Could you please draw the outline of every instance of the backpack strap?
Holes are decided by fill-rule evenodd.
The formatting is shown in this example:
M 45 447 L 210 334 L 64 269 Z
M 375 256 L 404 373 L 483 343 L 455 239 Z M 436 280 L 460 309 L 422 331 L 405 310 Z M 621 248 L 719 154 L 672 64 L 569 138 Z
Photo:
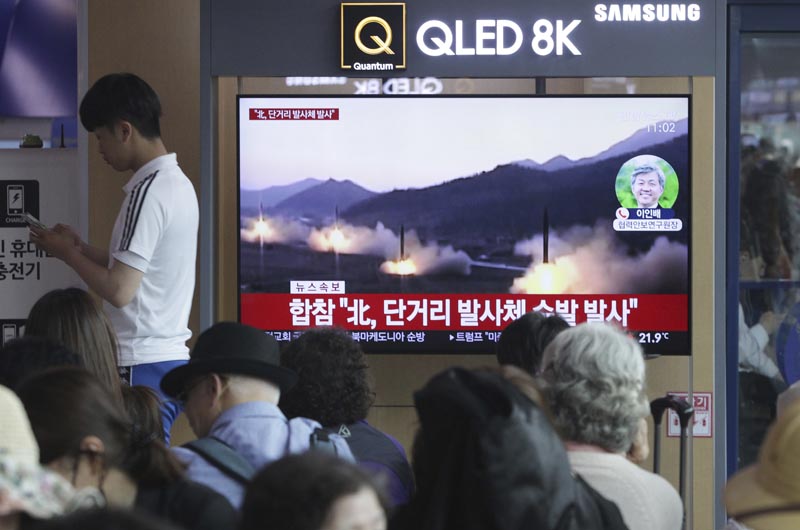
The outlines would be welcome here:
M 227 476 L 243 486 L 250 482 L 256 471 L 251 464 L 247 461 L 230 446 L 217 438 L 208 437 L 195 440 L 185 444 L 182 447 L 197 453 L 209 463 Z
M 317 428 L 310 435 L 309 444 L 310 450 L 317 450 L 334 455 L 338 455 L 338 451 L 333 441 L 330 437 L 327 431 L 321 428 Z

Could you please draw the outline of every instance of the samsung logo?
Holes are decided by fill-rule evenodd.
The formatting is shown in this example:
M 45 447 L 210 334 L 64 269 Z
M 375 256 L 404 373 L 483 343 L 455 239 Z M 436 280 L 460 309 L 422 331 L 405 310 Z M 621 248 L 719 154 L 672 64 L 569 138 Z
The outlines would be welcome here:
M 701 12 L 699 4 L 656 4 L 649 3 L 645 4 L 595 4 L 594 17 L 597 22 L 680 22 L 684 21 L 695 22 L 700 20 Z

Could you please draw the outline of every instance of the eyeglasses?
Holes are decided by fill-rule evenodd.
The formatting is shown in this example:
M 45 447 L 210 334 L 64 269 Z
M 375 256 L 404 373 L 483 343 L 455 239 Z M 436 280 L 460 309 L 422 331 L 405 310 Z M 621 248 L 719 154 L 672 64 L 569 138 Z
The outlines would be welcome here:
M 204 381 L 205 377 L 201 377 L 186 385 L 186 387 L 176 396 L 175 400 L 181 407 L 185 408 L 188 399 L 191 392 Z
M 207 376 L 203 376 L 190 383 L 175 397 L 174 401 L 183 408 L 185 409 L 190 393 L 207 378 Z M 221 394 L 225 392 L 229 387 L 230 382 L 228 377 L 222 375 L 216 374 L 222 385 L 219 393 Z

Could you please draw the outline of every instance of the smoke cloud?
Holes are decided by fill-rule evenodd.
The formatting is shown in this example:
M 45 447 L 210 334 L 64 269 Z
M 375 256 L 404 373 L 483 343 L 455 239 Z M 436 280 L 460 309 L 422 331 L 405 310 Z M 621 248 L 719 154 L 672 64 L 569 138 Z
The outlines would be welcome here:
M 400 236 L 379 222 L 374 228 L 355 226 L 340 222 L 339 224 L 312 229 L 307 241 L 310 248 L 320 252 L 338 251 L 343 254 L 355 254 L 379 256 L 389 261 L 400 260 Z M 456 249 L 449 245 L 441 246 L 434 242 L 425 244 L 419 238 L 414 230 L 406 230 L 404 241 L 404 257 L 412 261 L 417 275 L 452 273 L 469 275 L 471 258 L 464 252 Z M 384 263 L 380 269 L 386 273 L 393 273 L 391 265 Z
M 604 224 L 599 224 L 594 227 L 578 226 L 561 233 L 551 233 L 549 250 L 550 258 L 564 287 L 562 292 L 571 294 L 636 293 L 669 294 L 685 292 L 688 281 L 688 250 L 685 244 L 671 241 L 665 236 L 658 236 L 650 249 L 640 255 L 630 255 L 628 248 L 618 240 L 613 230 Z M 542 235 L 536 235 L 532 239 L 519 242 L 515 245 L 515 254 L 531 256 L 533 263 L 523 278 L 516 280 L 510 292 L 517 293 L 526 292 L 527 281 L 537 275 L 537 267 L 541 267 L 542 253 Z
M 247 242 L 261 243 L 286 243 L 304 241 L 309 237 L 310 228 L 296 221 L 279 217 L 273 217 L 263 216 L 260 218 L 246 218 L 241 221 L 245 228 L 240 228 L 240 239 Z

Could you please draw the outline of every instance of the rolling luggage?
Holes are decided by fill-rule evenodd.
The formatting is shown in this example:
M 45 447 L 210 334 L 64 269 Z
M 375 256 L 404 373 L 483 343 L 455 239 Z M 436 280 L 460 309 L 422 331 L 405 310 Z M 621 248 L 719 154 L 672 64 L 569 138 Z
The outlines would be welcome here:
M 692 405 L 685 400 L 676 396 L 668 395 L 651 401 L 650 407 L 654 422 L 653 469 L 653 473 L 660 473 L 661 427 L 664 412 L 668 409 L 675 411 L 678 416 L 680 424 L 680 458 L 679 481 L 679 493 L 684 506 L 684 516 L 683 529 L 686 525 L 686 510 L 685 506 L 686 490 L 686 446 L 688 431 L 694 412 Z

